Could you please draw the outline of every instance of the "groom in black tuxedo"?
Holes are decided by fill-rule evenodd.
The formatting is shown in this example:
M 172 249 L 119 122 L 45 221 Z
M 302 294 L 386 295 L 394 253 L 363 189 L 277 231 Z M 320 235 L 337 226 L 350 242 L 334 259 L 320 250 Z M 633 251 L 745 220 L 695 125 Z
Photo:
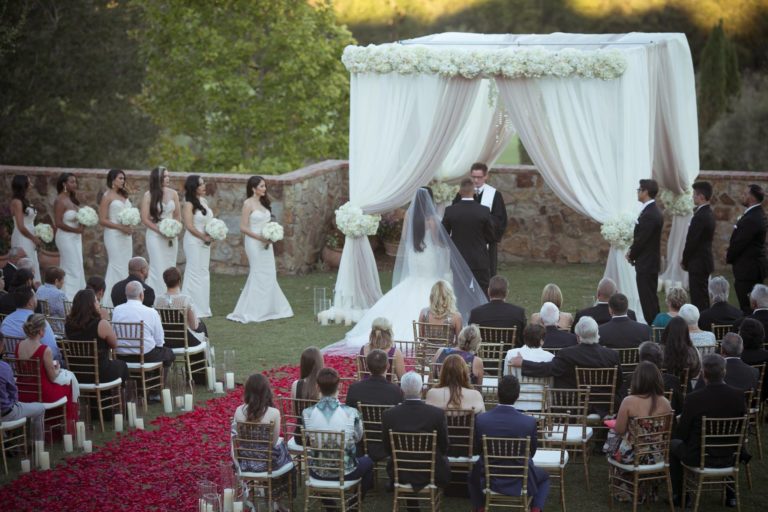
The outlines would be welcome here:
M 461 181 L 459 193 L 461 197 L 460 201 L 446 208 L 442 223 L 460 253 L 473 274 L 480 287 L 486 294 L 490 279 L 490 270 L 488 244 L 496 239 L 489 209 L 474 200 L 474 186 L 471 179 L 467 178 Z
M 660 311 L 657 292 L 658 278 L 660 267 L 660 244 L 663 225 L 663 215 L 654 201 L 659 189 L 656 180 L 646 179 L 641 179 L 637 191 L 637 199 L 644 204 L 635 226 L 633 242 L 627 254 L 628 261 L 635 266 L 636 274 L 636 281 L 644 318 L 649 325 Z

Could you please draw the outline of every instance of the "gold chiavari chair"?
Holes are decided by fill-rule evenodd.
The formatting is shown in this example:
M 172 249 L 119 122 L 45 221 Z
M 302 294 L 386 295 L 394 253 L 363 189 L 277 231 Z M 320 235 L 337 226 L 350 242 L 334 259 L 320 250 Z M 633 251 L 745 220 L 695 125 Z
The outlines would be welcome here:
M 498 385 L 498 380 L 502 377 L 504 361 L 506 352 L 504 343 L 497 343 L 481 341 L 477 354 L 483 360 L 483 371 L 484 375 L 482 384 L 487 386 Z
M 625 377 L 633 375 L 635 369 L 639 363 L 639 348 L 620 348 L 615 350 L 618 352 L 622 369 L 622 372 Z
M 7 454 L 17 450 L 22 455 L 22 459 L 27 458 L 27 439 L 26 428 L 27 418 L 20 418 L 20 419 L 2 422 L 0 422 L 0 451 L 2 458 L 4 470 L 4 474 L 8 474 Z
M 380 459 L 384 449 L 383 447 L 384 441 L 382 423 L 382 417 L 384 412 L 394 406 L 392 405 L 366 404 L 360 401 L 357 405 L 363 426 L 363 445 L 364 453 L 374 460 L 374 482 L 378 482 L 378 473 L 381 463 L 385 463 L 388 458 Z
M 176 356 L 183 358 L 185 371 L 187 380 L 193 379 L 196 374 L 201 379 L 205 379 L 207 363 L 206 351 L 208 350 L 208 341 L 201 341 L 196 345 L 190 345 L 189 340 L 190 335 L 186 323 L 186 313 L 183 309 L 167 308 L 155 308 L 160 315 L 164 333 L 165 344 L 172 349 Z
M 546 471 L 550 477 L 558 479 L 560 486 L 560 503 L 562 512 L 566 512 L 565 489 L 565 469 L 569 461 L 566 439 L 567 435 L 567 429 L 561 427 L 568 424 L 569 420 L 567 414 L 557 413 L 533 412 L 530 415 L 537 419 L 538 446 L 536 453 L 532 459 L 535 466 Z
M 607 416 L 613 416 L 616 405 L 616 390 L 618 379 L 618 367 L 600 368 L 593 368 L 575 367 L 577 387 L 581 389 L 590 388 L 590 392 L 588 408 L 588 420 L 593 427 L 598 428 L 607 429 L 603 423 L 603 418 Z
M 318 403 L 319 399 L 308 399 L 292 398 L 288 396 L 278 397 L 277 406 L 280 411 L 282 424 L 281 426 L 283 439 L 284 437 L 288 449 L 301 473 L 304 453 L 302 432 L 303 424 L 303 419 L 302 414 L 303 410 Z
M 144 322 L 113 322 L 112 326 L 118 339 L 117 359 L 125 360 L 132 378 L 140 383 L 143 396 L 144 409 L 147 410 L 148 394 L 150 390 L 156 390 L 159 394 L 163 387 L 163 371 L 162 362 L 146 362 L 144 358 Z M 120 353 L 127 349 L 131 353 Z
M 763 455 L 763 451 L 761 435 L 761 426 L 763 415 L 763 407 L 764 403 L 762 393 L 763 383 L 765 378 L 766 368 L 766 363 L 751 366 L 759 371 L 758 383 L 753 395 L 748 411 L 749 423 L 746 437 L 751 438 L 753 434 L 756 438 L 756 442 L 758 449 L 758 456 L 762 461 Z
M 406 433 L 389 431 L 394 471 L 394 512 L 399 510 L 402 502 L 407 507 L 412 506 L 412 503 L 426 503 L 432 512 L 441 510 L 442 500 L 442 489 L 435 484 L 435 467 L 437 443 L 437 432 L 427 433 Z M 415 475 L 426 475 L 429 483 L 417 493 L 411 484 L 405 483 Z
M 518 337 L 517 326 L 509 328 L 503 328 L 479 326 L 481 337 L 483 343 L 501 343 L 504 347 L 504 353 L 518 345 Z
M 305 429 L 303 433 L 304 441 L 304 458 L 306 462 L 305 479 L 305 511 L 309 510 L 311 501 L 320 501 L 326 509 L 332 506 L 336 510 L 360 509 L 361 497 L 361 479 L 349 480 L 345 479 L 345 432 L 340 432 Z M 317 476 L 334 480 L 318 479 Z
M 525 512 L 529 510 L 532 499 L 527 493 L 528 472 L 529 472 L 530 437 L 522 438 L 507 438 L 489 437 L 483 434 L 482 438 L 485 478 L 485 487 L 483 491 L 485 498 L 485 510 L 489 510 L 493 507 L 502 507 L 506 509 L 515 509 Z M 521 492 L 519 496 L 510 496 L 498 493 L 493 489 L 492 484 L 497 481 L 511 479 L 521 479 Z
M 587 425 L 587 414 L 590 397 L 590 389 L 586 387 L 581 389 L 546 388 L 546 412 L 552 414 L 560 414 L 566 423 L 557 427 L 565 430 L 566 434 L 564 443 L 568 449 L 576 455 L 581 454 L 587 489 L 590 489 L 589 468 L 590 445 L 594 434 L 593 428 Z
M 52 433 L 54 429 L 61 429 L 62 434 L 67 432 L 67 407 L 68 399 L 66 396 L 59 399 L 54 402 L 44 402 L 42 395 L 42 366 L 38 359 L 14 359 L 12 364 L 16 378 L 16 384 L 18 391 L 20 397 L 37 397 L 31 401 L 41 402 L 45 410 L 44 420 L 45 430 L 49 435 L 53 439 Z
M 474 440 L 475 414 L 472 409 L 453 409 L 446 412 L 448 439 L 448 459 L 451 469 L 451 482 L 459 484 L 466 483 L 468 475 L 479 456 L 475 454 Z M 453 478 L 460 475 L 464 478 Z

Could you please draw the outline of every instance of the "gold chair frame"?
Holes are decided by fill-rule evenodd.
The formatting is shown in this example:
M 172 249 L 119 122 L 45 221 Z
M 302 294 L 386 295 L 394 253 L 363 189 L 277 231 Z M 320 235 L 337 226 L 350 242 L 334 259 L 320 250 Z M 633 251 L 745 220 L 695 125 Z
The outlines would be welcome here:
M 437 443 L 437 433 L 408 433 L 389 431 L 392 454 L 394 473 L 394 495 L 393 512 L 397 512 L 402 501 L 407 507 L 409 502 L 427 502 L 432 512 L 441 510 L 442 502 L 442 489 L 435 484 L 435 467 Z M 410 484 L 399 483 L 407 478 L 407 474 L 427 474 L 430 482 L 417 493 Z
M 26 394 L 31 394 L 37 396 L 36 402 L 42 403 L 45 409 L 44 422 L 44 432 L 50 434 L 50 440 L 54 439 L 52 433 L 55 428 L 61 428 L 62 434 L 67 433 L 67 404 L 69 400 L 67 397 L 63 397 L 55 402 L 44 402 L 42 396 L 42 364 L 41 360 L 35 359 L 13 359 L 13 367 L 16 378 L 16 384 L 18 389 L 19 395 Z M 60 409 L 59 413 L 55 412 Z
M 485 477 L 485 487 L 483 491 L 485 498 L 485 510 L 489 511 L 496 507 L 507 509 L 516 509 L 527 512 L 533 499 L 527 495 L 527 485 L 529 474 L 530 438 L 500 438 L 483 435 L 482 440 Z M 521 478 L 521 496 L 509 496 L 498 493 L 492 490 L 491 483 L 496 478 L 502 479 Z
M 590 445 L 594 435 L 593 428 L 587 425 L 587 414 L 590 397 L 590 387 L 579 389 L 553 388 L 545 388 L 546 404 L 546 413 L 563 415 L 567 422 L 561 426 L 566 433 L 565 445 L 575 454 L 581 454 L 587 489 L 591 489 L 589 474 Z
M 115 332 L 118 342 L 118 349 L 117 358 L 127 361 L 129 372 L 132 378 L 140 383 L 143 396 L 144 411 L 147 412 L 148 396 L 148 391 L 155 389 L 160 393 L 164 385 L 163 366 L 161 362 L 144 362 L 144 326 L 143 322 L 112 322 L 112 326 Z M 127 348 L 138 349 L 139 354 L 119 354 L 119 348 Z M 139 362 L 134 362 L 137 357 Z
M 333 502 L 337 509 L 343 512 L 353 509 L 361 511 L 361 479 L 345 481 L 345 432 L 305 429 L 303 433 L 304 445 L 305 473 L 305 511 L 310 511 L 310 500 L 323 502 L 325 509 L 329 508 L 328 502 Z M 316 470 L 338 474 L 338 481 L 320 481 L 311 476 L 312 471 Z
M 27 418 L 19 418 L 21 419 L 2 422 L 0 422 L 0 453 L 2 453 L 3 468 L 6 475 L 9 473 L 8 469 L 6 453 L 13 449 L 21 449 L 23 454 L 23 458 L 27 458 L 27 435 L 26 430 Z
M 200 374 L 205 375 L 207 364 L 207 356 L 202 358 L 201 360 L 193 361 L 191 356 L 197 354 L 206 352 L 208 348 L 208 341 L 202 342 L 198 345 L 190 346 L 189 341 L 189 334 L 186 322 L 186 311 L 182 309 L 172 308 L 155 308 L 160 316 L 163 328 L 165 342 L 168 347 L 172 349 L 177 356 L 182 356 L 184 359 L 186 379 L 191 380 L 194 374 Z
M 533 412 L 529 414 L 537 419 L 538 448 L 533 458 L 534 465 L 547 472 L 550 477 L 559 480 L 560 504 L 562 512 L 566 512 L 565 487 L 565 470 L 569 460 L 566 440 L 568 431 L 561 425 L 568 425 L 568 414 L 560 413 Z

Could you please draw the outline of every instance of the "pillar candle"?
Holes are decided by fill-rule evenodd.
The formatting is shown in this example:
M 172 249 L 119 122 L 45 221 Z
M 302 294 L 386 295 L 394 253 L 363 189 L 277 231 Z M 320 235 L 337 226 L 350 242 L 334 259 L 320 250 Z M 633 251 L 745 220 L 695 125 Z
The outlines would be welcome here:
M 45 451 L 42 451 L 39 455 L 39 465 L 41 470 L 49 470 L 50 468 L 50 460 L 49 453 Z
M 184 405 L 184 397 L 182 396 L 176 396 L 175 399 L 175 404 L 176 408 L 182 408 Z
M 83 421 L 78 421 L 76 424 L 76 444 L 78 448 L 82 448 L 86 435 L 85 425 Z
M 121 414 L 115 414 L 114 417 L 114 426 L 115 432 L 122 432 L 123 430 L 123 415 Z
M 64 434 L 63 439 L 64 447 L 64 452 L 69 453 L 73 452 L 73 438 L 71 434 Z
M 22 460 L 21 461 L 21 472 L 24 473 L 28 473 L 31 471 L 31 467 L 30 460 L 28 459 L 24 459 Z
M 233 512 L 234 494 L 234 490 L 230 488 L 225 488 L 223 492 L 223 506 L 224 512 Z
M 136 404 L 133 402 L 127 402 L 127 413 L 128 427 L 132 428 L 135 427 L 136 411 Z
M 144 419 L 142 418 L 136 418 L 135 423 L 135 425 L 136 429 L 140 430 L 144 430 Z
M 233 504 L 233 512 L 243 512 L 243 502 L 239 501 L 235 501 Z
M 40 455 L 44 450 L 44 441 L 40 440 L 39 441 L 35 441 L 35 450 L 34 455 L 35 459 L 35 466 L 39 468 L 40 462 Z
M 215 393 L 224 393 L 224 386 L 222 382 L 216 382 L 215 385 L 214 389 Z
M 184 397 L 184 410 L 189 411 L 193 410 L 193 395 L 191 394 L 185 394 Z
M 215 385 L 216 381 L 216 371 L 214 367 L 207 367 L 206 370 L 207 382 L 209 391 L 210 390 L 214 390 Z
M 226 385 L 227 389 L 234 389 L 235 385 L 234 372 L 227 372 L 226 375 Z
M 173 404 L 171 398 L 171 389 L 162 389 L 162 400 L 164 411 L 167 414 L 173 412 Z
M 83 443 L 84 454 L 85 453 L 91 453 L 92 451 L 92 441 L 90 440 L 85 440 Z

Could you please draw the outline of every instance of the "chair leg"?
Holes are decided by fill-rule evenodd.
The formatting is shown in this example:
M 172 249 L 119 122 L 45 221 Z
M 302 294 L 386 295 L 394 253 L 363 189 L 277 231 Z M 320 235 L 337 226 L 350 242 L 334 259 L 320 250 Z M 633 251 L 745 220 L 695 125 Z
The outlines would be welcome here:
M 736 500 L 737 510 L 738 511 L 740 512 L 741 508 L 740 498 L 739 487 L 738 478 L 738 474 L 733 478 L 734 484 L 734 492 Z
M 583 464 L 585 473 L 585 477 L 587 490 L 591 490 L 589 471 L 589 455 L 590 443 L 586 442 L 582 444 L 583 456 Z
M 703 477 L 697 474 L 697 485 L 696 494 L 694 502 L 693 512 L 698 512 L 702 492 L 703 482 Z M 680 499 L 685 500 L 684 496 Z
M 102 433 L 106 432 L 105 431 L 104 418 L 103 411 L 103 407 L 101 391 L 100 389 L 96 389 L 96 403 L 99 415 L 100 425 Z M 89 406 L 90 408 L 90 403 Z
M 758 457 L 761 461 L 763 458 L 763 451 L 762 446 L 761 431 L 759 415 L 756 415 L 755 420 L 755 431 L 758 450 Z
M 668 466 L 665 470 L 665 478 L 667 490 L 668 500 L 670 508 L 670 512 L 675 512 L 675 508 L 673 502 L 673 493 L 671 481 L 671 477 Z
M 566 512 L 565 491 L 565 481 L 564 483 L 565 477 L 564 468 L 561 468 L 559 473 L 560 485 L 560 493 L 561 511 Z
M 637 508 L 639 495 L 639 480 L 638 482 L 639 474 L 637 471 L 633 471 L 633 479 L 632 498 L 633 502 L 632 506 L 633 512 L 637 512 Z
M 614 494 L 613 490 L 614 484 L 614 478 L 613 476 L 614 472 L 611 465 L 609 463 L 608 468 L 608 473 L 609 495 L 609 507 L 612 511 L 614 504 Z M 562 492 L 562 485 L 561 487 L 561 494 Z M 561 498 L 562 500 L 562 495 Z

